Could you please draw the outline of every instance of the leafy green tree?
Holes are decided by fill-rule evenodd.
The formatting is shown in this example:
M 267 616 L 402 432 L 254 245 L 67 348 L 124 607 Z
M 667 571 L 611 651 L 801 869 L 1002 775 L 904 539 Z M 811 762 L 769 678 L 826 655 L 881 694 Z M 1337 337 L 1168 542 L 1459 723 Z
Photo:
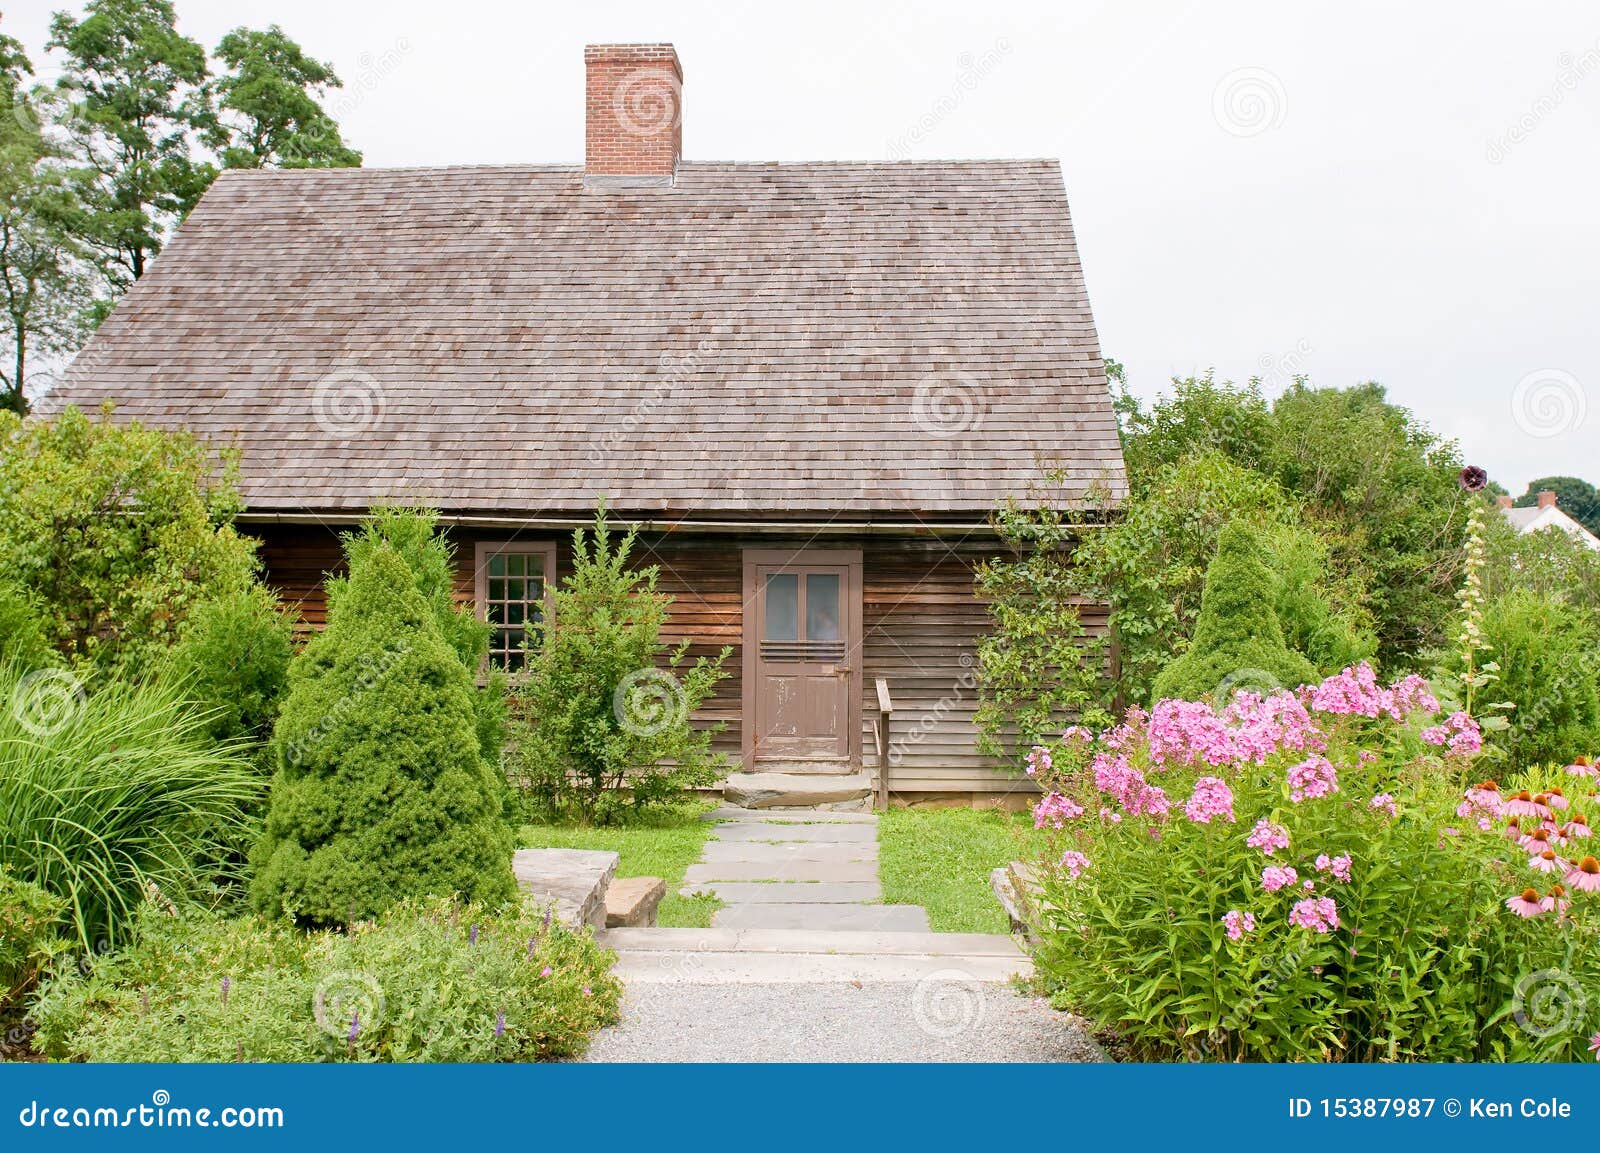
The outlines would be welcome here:
M 1087 636 L 1079 611 L 1086 597 L 1085 576 L 1072 561 L 1072 546 L 1077 529 L 1073 517 L 1047 503 L 1011 502 L 997 512 L 994 523 L 1010 554 L 985 560 L 975 572 L 975 592 L 985 602 L 994 626 L 978 643 L 976 680 L 979 703 L 974 717 L 979 750 L 1019 768 L 1030 748 L 1057 734 L 1068 718 L 1096 729 L 1110 723 L 1111 685 L 1108 675 L 1106 638 Z
M 1242 386 L 1216 382 L 1209 372 L 1202 378 L 1174 379 L 1172 393 L 1146 409 L 1124 387 L 1120 413 L 1125 461 L 1131 486 L 1137 490 L 1164 467 L 1177 463 L 1188 456 L 1216 452 L 1241 465 L 1260 470 L 1272 423 L 1271 410 L 1254 383 Z
M 547 815 L 610 823 L 645 808 L 678 801 L 687 789 L 714 785 L 728 769 L 723 757 L 711 751 L 711 740 L 723 726 L 697 727 L 691 717 L 715 692 L 731 649 L 687 663 L 688 640 L 669 653 L 659 636 L 673 598 L 656 590 L 657 567 L 630 568 L 634 531 L 613 546 L 602 506 L 592 531 L 573 533 L 573 569 L 554 594 L 552 613 L 530 658 L 526 680 L 514 690 L 512 740 L 507 769 L 533 809 Z
M 75 233 L 92 251 L 108 296 L 104 309 L 144 272 L 172 229 L 193 206 L 215 176 L 215 168 L 195 157 L 196 134 L 212 122 L 202 88 L 209 72 L 205 48 L 178 32 L 172 0 L 90 0 L 82 20 L 62 11 L 52 18 L 49 46 L 65 53 L 68 68 L 57 86 L 66 106 L 56 125 L 65 134 L 69 165 L 82 203 L 73 225 Z
M 328 626 L 295 658 L 272 742 L 276 766 L 264 835 L 253 854 L 252 900 L 264 913 L 288 912 L 306 924 L 335 925 L 374 916 L 406 897 L 457 894 L 467 900 L 496 904 L 513 896 L 511 833 L 502 815 L 499 772 L 482 754 L 473 695 L 473 672 L 446 639 L 437 616 L 399 549 L 384 540 L 347 538 L 348 578 L 329 588 Z
M 29 374 L 35 357 L 62 353 L 78 345 L 93 290 L 80 246 L 71 236 L 69 227 L 75 203 L 70 183 L 56 165 L 57 151 L 39 128 L 39 99 L 25 88 L 32 66 L 16 41 L 0 35 L 0 105 L 10 114 L 0 117 L 0 306 L 4 312 L 4 327 L 0 334 L 0 407 L 19 413 L 27 411 Z
M 287 670 L 292 654 L 293 626 L 268 588 L 252 585 L 200 603 L 187 616 L 172 655 L 171 675 L 191 700 L 209 711 L 209 732 L 213 740 L 262 744 L 270 735 L 285 684 Z
M 1293 688 L 1316 679 L 1316 670 L 1307 658 L 1287 647 L 1275 606 L 1278 590 L 1257 533 L 1243 523 L 1232 523 L 1220 532 L 1216 554 L 1207 570 L 1201 609 L 1189 649 L 1163 669 L 1153 685 L 1153 700 L 1170 697 L 1193 700 L 1228 699 L 1234 687 L 1256 691 L 1279 687 Z
M 334 120 L 319 103 L 328 90 L 342 84 L 330 65 L 312 58 L 275 23 L 264 31 L 238 28 L 224 36 L 215 53 L 229 69 L 210 84 L 217 118 L 208 135 L 227 168 L 262 168 L 359 167 L 362 155 L 345 144 Z
M 41 612 L 40 629 L 51 646 L 75 664 L 136 671 L 160 656 L 174 642 L 189 611 L 202 601 L 248 588 L 258 572 L 254 541 L 235 532 L 230 519 L 239 506 L 231 457 L 214 452 L 189 434 L 114 422 L 108 409 L 96 420 L 70 407 L 52 421 L 23 420 L 11 413 L 0 413 L 0 573 Z
M 1554 491 L 1557 507 L 1582 524 L 1592 533 L 1600 536 L 1600 493 L 1592 484 L 1577 477 L 1563 476 L 1540 477 L 1530 482 L 1525 493 L 1514 501 L 1515 507 L 1530 507 L 1536 505 L 1539 492 Z

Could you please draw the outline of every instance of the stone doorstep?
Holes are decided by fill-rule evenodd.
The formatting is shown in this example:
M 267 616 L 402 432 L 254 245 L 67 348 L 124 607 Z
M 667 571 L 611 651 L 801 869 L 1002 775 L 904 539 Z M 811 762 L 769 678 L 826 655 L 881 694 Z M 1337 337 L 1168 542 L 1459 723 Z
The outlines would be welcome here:
M 723 804 L 751 809 L 788 808 L 800 809 L 836 804 L 854 805 L 869 801 L 872 791 L 871 777 L 864 773 L 838 775 L 750 772 L 734 772 L 723 783 Z
M 921 906 L 880 904 L 747 904 L 727 906 L 714 912 L 711 921 L 713 928 L 724 929 L 820 930 L 928 933 L 932 930 L 926 911 Z
M 764 862 L 705 862 L 691 866 L 686 871 L 684 882 L 691 884 L 710 882 L 875 882 L 879 878 L 875 862 L 789 859 Z
M 685 897 L 708 891 L 729 904 L 748 903 L 804 903 L 809 904 L 870 903 L 882 899 L 881 885 L 876 880 L 869 882 L 714 882 L 686 885 L 678 891 Z
M 666 893 L 666 883 L 661 877 L 642 876 L 615 879 L 605 893 L 605 924 L 607 928 L 630 927 L 655 927 L 659 905 Z
M 540 908 L 553 908 L 555 915 L 573 928 L 586 924 L 598 928 L 604 928 L 606 916 L 605 896 L 621 859 L 616 852 L 568 849 L 519 849 L 514 851 L 512 864 L 514 876 L 527 901 Z

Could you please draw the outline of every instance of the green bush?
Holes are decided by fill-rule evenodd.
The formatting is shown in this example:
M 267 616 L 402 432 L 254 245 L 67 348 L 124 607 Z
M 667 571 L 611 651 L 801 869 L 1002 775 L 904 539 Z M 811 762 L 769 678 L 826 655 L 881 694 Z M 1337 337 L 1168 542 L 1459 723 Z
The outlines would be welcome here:
M 10 1013 L 48 967 L 67 947 L 61 932 L 67 902 L 38 886 L 13 876 L 5 865 L 0 864 L 0 1022 Z
M 209 732 L 218 741 L 244 740 L 260 744 L 270 736 L 292 653 L 292 625 L 268 589 L 255 585 L 196 605 L 186 619 L 177 645 L 171 654 L 170 674 L 196 704 L 211 711 Z
M 1580 1061 L 1600 1023 L 1600 1006 L 1585 992 L 1600 987 L 1600 895 L 1571 880 L 1598 867 L 1567 819 L 1595 810 L 1594 776 L 1546 772 L 1509 782 L 1461 791 L 1456 781 L 1478 748 L 1479 730 L 1463 713 L 1446 717 L 1420 677 L 1381 687 L 1365 665 L 1320 682 L 1303 695 L 1239 696 L 1224 710 L 1207 703 L 1166 700 L 1093 741 L 1065 740 L 1035 760 L 1048 766 L 1035 819 L 1055 840 L 1040 863 L 1037 968 L 1058 1003 L 1122 1038 L 1137 1059 L 1332 1061 Z M 1537 871 L 1507 825 L 1519 810 L 1522 835 L 1573 838 L 1558 872 Z M 1550 804 L 1559 784 L 1571 810 Z
M 254 542 L 237 534 L 228 522 L 238 507 L 231 459 L 212 452 L 190 435 L 112 421 L 108 409 L 97 421 L 70 407 L 52 421 L 22 421 L 12 413 L 0 413 L 0 572 L 38 608 L 43 638 L 74 665 L 141 672 L 173 644 L 188 612 L 199 602 L 249 587 L 257 568 Z
M 1575 607 L 1556 596 L 1517 590 L 1486 605 L 1480 627 L 1488 658 L 1496 664 L 1495 680 L 1482 691 L 1489 700 L 1512 703 L 1505 727 L 1492 732 L 1492 747 L 1513 766 L 1563 762 L 1577 749 L 1594 749 L 1600 741 L 1600 661 L 1600 624 L 1592 612 Z M 1452 673 L 1461 671 L 1458 656 L 1447 666 Z
M 1293 688 L 1316 679 L 1316 670 L 1303 655 L 1287 647 L 1275 606 L 1281 584 L 1268 567 L 1258 536 L 1246 525 L 1236 523 L 1221 531 L 1216 555 L 1208 568 L 1200 612 L 1188 650 L 1162 670 L 1153 687 L 1155 699 L 1170 697 L 1194 700 L 1231 697 L 1230 688 Z
M 731 649 L 725 647 L 715 660 L 702 656 L 686 667 L 687 641 L 669 654 L 658 636 L 673 598 L 656 591 L 657 569 L 628 567 L 635 536 L 631 531 L 613 548 L 602 508 L 592 533 L 574 532 L 573 571 L 555 592 L 552 614 L 513 701 L 513 726 L 507 758 L 508 776 L 524 797 L 529 817 L 608 822 L 649 807 L 681 802 L 688 789 L 716 784 L 727 770 L 726 762 L 709 747 L 720 727 L 697 728 L 691 715 L 714 694 Z
M 14 662 L 24 667 L 33 668 L 59 663 L 59 659 L 47 643 L 42 624 L 43 612 L 25 592 L 7 583 L 0 583 L 0 662 Z
M 336 1061 L 459 1062 L 555 1060 L 580 1055 L 595 1030 L 617 1020 L 620 985 L 610 971 L 613 958 L 586 933 L 572 933 L 531 907 L 499 912 L 437 900 L 400 903 L 374 922 L 357 922 L 347 931 L 300 932 L 284 921 L 170 915 L 147 908 L 134 947 L 93 961 L 86 976 L 68 972 L 47 986 L 32 1013 L 39 1026 L 36 1045 L 60 1059 L 133 1062 Z
M 1374 657 L 1378 645 L 1370 617 L 1362 605 L 1363 591 L 1349 580 L 1340 585 L 1329 573 L 1329 547 L 1323 539 L 1300 526 L 1276 524 L 1263 529 L 1262 542 L 1268 564 L 1277 580 L 1276 610 L 1288 647 L 1304 654 L 1321 674 L 1331 674 Z
M 0 856 L 15 875 L 67 901 L 69 932 L 86 948 L 120 938 L 126 919 L 152 884 L 175 903 L 200 896 L 233 879 L 229 860 L 247 846 L 254 831 L 245 814 L 262 794 L 261 778 L 236 746 L 216 744 L 209 736 L 208 721 L 169 680 L 103 679 L 91 693 L 66 669 L 24 670 L 14 662 L 0 667 Z
M 276 768 L 264 835 L 253 856 L 252 896 L 258 910 L 274 915 L 284 911 L 310 924 L 341 924 L 371 916 L 410 895 L 453 895 L 492 905 L 513 895 L 510 830 L 501 813 L 501 784 L 495 769 L 482 755 L 472 673 L 441 632 L 435 608 L 422 594 L 404 557 L 391 544 L 363 536 L 349 539 L 349 577 L 329 587 L 328 626 L 295 658 L 272 742 Z

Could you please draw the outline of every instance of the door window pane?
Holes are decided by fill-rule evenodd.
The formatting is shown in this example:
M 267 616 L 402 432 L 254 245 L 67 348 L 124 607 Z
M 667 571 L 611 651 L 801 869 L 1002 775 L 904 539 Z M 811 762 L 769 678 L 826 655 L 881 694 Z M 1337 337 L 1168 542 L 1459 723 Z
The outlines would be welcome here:
M 799 639 L 798 627 L 799 621 L 798 602 L 799 588 L 797 575 L 790 573 L 772 573 L 767 576 L 765 595 L 765 612 L 764 639 L 778 641 Z
M 840 603 L 840 576 L 836 573 L 809 573 L 806 577 L 806 639 L 812 641 L 837 641 L 841 639 Z

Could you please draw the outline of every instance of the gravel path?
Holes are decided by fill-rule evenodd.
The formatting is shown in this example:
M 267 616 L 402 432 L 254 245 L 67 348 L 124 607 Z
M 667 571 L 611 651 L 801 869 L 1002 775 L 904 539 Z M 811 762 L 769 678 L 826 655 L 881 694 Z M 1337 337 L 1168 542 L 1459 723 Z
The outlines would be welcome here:
M 955 985 L 920 983 L 847 984 L 634 984 L 626 993 L 621 1024 L 601 1031 L 585 1060 L 592 1062 L 743 1062 L 801 1061 L 970 1062 L 1062 1062 L 1106 1060 L 1098 1045 L 1072 1018 L 999 983 Z

